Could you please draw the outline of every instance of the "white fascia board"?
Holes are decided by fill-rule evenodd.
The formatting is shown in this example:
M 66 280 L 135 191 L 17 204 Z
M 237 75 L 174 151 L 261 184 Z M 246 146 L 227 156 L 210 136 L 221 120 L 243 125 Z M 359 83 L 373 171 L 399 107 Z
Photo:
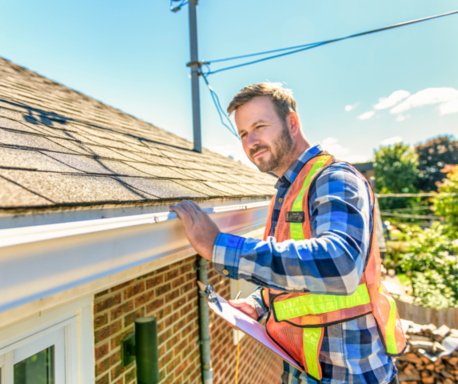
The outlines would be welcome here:
M 175 213 L 166 212 L 107 219 L 103 219 L 72 223 L 57 224 L 0 230 L 0 313 L 22 306 L 123 271 L 178 253 L 186 257 L 196 253 L 187 240 L 181 223 Z M 223 232 L 236 233 L 258 226 L 266 222 L 269 201 L 259 203 L 209 208 L 205 209 Z

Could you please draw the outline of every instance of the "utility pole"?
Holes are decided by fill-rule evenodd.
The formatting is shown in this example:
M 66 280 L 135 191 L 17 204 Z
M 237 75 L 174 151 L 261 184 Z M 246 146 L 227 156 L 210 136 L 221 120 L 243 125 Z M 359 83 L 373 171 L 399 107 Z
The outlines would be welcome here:
M 201 125 L 200 102 L 199 79 L 199 70 L 201 66 L 198 57 L 198 44 L 197 21 L 197 8 L 198 0 L 189 0 L 188 4 L 189 10 L 190 53 L 191 61 L 187 64 L 191 69 L 192 102 L 193 128 L 194 151 L 202 154 L 202 140 Z
M 198 0 L 188 0 L 189 13 L 190 51 L 191 61 L 187 64 L 191 69 L 192 103 L 194 151 L 202 154 L 202 144 L 201 121 L 199 81 L 199 70 L 201 66 L 198 56 L 197 10 Z M 213 380 L 213 371 L 211 365 L 210 340 L 209 327 L 209 310 L 204 298 L 199 294 L 200 347 L 201 352 L 202 380 L 203 384 L 212 384 Z M 199 279 L 203 284 L 207 285 L 207 262 L 200 254 L 198 257 L 198 273 Z

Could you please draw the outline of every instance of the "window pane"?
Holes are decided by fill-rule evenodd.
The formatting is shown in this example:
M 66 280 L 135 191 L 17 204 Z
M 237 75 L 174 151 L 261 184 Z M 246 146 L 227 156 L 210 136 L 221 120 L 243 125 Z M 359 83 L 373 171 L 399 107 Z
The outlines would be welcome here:
M 54 345 L 14 365 L 14 384 L 54 384 Z

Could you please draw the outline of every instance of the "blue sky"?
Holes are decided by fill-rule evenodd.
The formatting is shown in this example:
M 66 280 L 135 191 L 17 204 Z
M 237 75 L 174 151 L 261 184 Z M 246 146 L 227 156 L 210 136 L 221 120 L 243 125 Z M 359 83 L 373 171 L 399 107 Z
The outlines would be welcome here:
M 362 161 L 372 158 L 374 149 L 381 144 L 402 140 L 411 145 L 440 134 L 458 134 L 458 14 L 398 29 L 337 43 L 263 63 L 213 75 L 209 79 L 225 108 L 233 95 L 245 85 L 268 80 L 282 82 L 294 91 L 305 134 L 312 143 L 321 142 L 338 157 L 351 161 Z M 189 68 L 184 65 L 189 61 L 188 18 L 186 5 L 179 13 L 169 12 L 169 0 L 138 0 L 131 2 L 116 0 L 22 1 L 0 3 L 0 56 L 186 138 L 192 138 Z M 201 60 L 214 59 L 324 40 L 458 9 L 457 1 L 386 0 L 382 2 L 329 0 L 325 2 L 298 0 L 199 0 L 199 48 Z M 248 163 L 238 142 L 221 124 L 208 92 L 202 81 L 201 85 L 204 146 Z

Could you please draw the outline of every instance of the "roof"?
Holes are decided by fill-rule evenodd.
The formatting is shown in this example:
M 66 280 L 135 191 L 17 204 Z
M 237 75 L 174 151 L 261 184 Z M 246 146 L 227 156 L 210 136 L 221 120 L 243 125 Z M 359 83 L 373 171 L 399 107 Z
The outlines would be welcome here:
M 6 210 L 111 204 L 148 203 L 167 200 L 255 197 L 271 197 L 274 193 L 275 178 L 207 149 L 201 154 L 192 151 L 192 143 L 173 134 L 15 64 L 0 57 L 0 210 Z
M 366 162 L 362 163 L 352 163 L 352 164 L 358 171 L 363 172 L 367 171 L 374 170 L 373 162 Z

